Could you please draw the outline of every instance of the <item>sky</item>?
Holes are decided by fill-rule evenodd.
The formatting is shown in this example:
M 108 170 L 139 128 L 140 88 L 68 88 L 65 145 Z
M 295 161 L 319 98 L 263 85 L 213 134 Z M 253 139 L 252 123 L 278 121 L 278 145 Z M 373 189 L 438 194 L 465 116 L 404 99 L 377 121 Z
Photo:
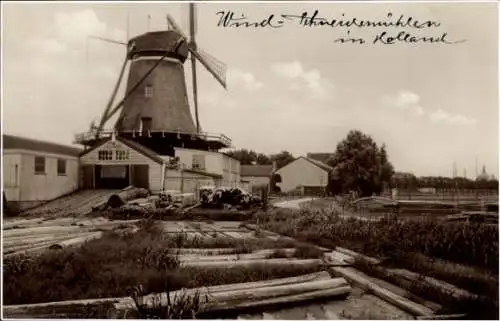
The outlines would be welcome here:
M 386 145 L 390 160 L 398 170 L 421 175 L 451 176 L 454 162 L 460 175 L 474 177 L 484 164 L 488 172 L 498 177 L 498 11 L 495 4 L 424 3 L 198 3 L 197 8 L 197 45 L 227 65 L 227 91 L 199 63 L 198 82 L 201 127 L 204 131 L 225 134 L 231 138 L 235 149 L 246 148 L 265 153 L 276 153 L 286 149 L 296 157 L 311 152 L 334 152 L 337 145 L 354 128 L 372 136 L 377 143 Z M 167 12 L 187 31 L 187 4 L 183 3 L 7 3 L 3 2 L 2 90 L 3 129 L 6 133 L 67 144 L 71 144 L 76 133 L 87 131 L 91 121 L 99 119 L 117 80 L 125 50 L 123 46 L 87 38 L 91 35 L 123 41 L 148 31 L 165 29 Z M 235 12 L 235 16 L 245 15 L 249 21 L 260 21 L 274 14 L 276 22 L 281 15 L 300 15 L 305 12 L 329 19 L 384 20 L 389 12 L 395 17 L 403 15 L 423 22 L 429 20 L 440 22 L 439 27 L 417 29 L 409 28 L 303 26 L 296 20 L 288 20 L 279 28 L 218 27 L 220 10 Z M 395 36 L 402 30 L 419 37 L 440 37 L 444 32 L 451 43 L 408 43 L 382 44 L 371 41 L 383 31 Z M 365 44 L 335 41 L 347 36 L 348 31 L 353 38 L 364 38 Z M 190 65 L 185 63 L 187 89 L 191 93 Z

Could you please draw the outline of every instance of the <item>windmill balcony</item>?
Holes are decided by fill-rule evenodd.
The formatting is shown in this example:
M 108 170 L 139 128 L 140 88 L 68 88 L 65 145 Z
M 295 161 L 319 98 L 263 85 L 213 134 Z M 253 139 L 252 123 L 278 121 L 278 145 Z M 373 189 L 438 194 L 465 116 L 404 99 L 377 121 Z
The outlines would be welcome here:
M 94 143 L 99 139 L 110 137 L 114 133 L 117 135 L 122 135 L 130 137 L 156 137 L 160 136 L 163 137 L 174 136 L 178 139 L 186 139 L 188 138 L 193 140 L 198 139 L 209 142 L 215 142 L 221 145 L 221 148 L 226 147 L 230 147 L 232 142 L 230 138 L 223 134 L 203 132 L 198 133 L 194 132 L 171 131 L 153 130 L 126 130 L 117 132 L 112 130 L 102 130 L 97 139 L 96 138 L 96 131 L 91 131 L 75 135 L 74 143 L 84 145 L 90 145 Z

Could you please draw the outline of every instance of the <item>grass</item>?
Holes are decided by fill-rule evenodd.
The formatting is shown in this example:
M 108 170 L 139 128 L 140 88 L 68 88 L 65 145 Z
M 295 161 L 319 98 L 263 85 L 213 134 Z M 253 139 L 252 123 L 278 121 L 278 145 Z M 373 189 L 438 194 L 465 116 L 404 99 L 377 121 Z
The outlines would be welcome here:
M 427 256 L 459 263 L 474 265 L 488 270 L 496 274 L 498 270 L 498 227 L 488 225 L 460 223 L 446 223 L 428 218 L 417 220 L 402 220 L 390 218 L 386 218 L 379 221 L 364 221 L 353 218 L 345 219 L 339 216 L 333 211 L 318 211 L 303 209 L 299 211 L 279 209 L 258 215 L 261 227 L 285 235 L 301 240 L 308 241 L 324 247 L 333 248 L 338 245 L 358 250 L 369 255 L 389 257 L 398 256 L 400 252 L 411 252 L 420 253 Z
M 276 267 L 263 264 L 246 267 L 222 268 L 180 267 L 177 255 L 171 248 L 184 247 L 203 247 L 208 248 L 235 247 L 242 252 L 255 248 L 271 246 L 275 248 L 291 246 L 289 241 L 275 242 L 263 239 L 248 241 L 229 239 L 215 239 L 207 241 L 189 239 L 184 235 L 174 237 L 164 235 L 152 220 L 140 221 L 140 230 L 134 234 L 121 234 L 111 231 L 105 232 L 102 238 L 90 241 L 81 247 L 49 251 L 35 257 L 17 256 L 4 259 L 4 304 L 9 305 L 95 298 L 117 297 L 128 296 L 128 290 L 138 285 L 143 285 L 145 293 L 151 293 L 221 284 L 247 282 L 294 276 L 320 271 L 321 267 L 300 267 L 292 266 Z
M 384 264 L 394 267 L 404 268 L 448 282 L 475 294 L 479 297 L 469 304 L 491 315 L 498 303 L 498 226 L 469 223 L 447 223 L 429 218 L 405 220 L 392 217 L 387 217 L 379 221 L 365 221 L 352 218 L 342 218 L 334 211 L 316 210 L 304 208 L 300 210 L 277 209 L 258 214 L 256 218 L 262 228 L 303 241 L 311 242 L 317 245 L 333 249 L 339 245 L 369 255 L 386 259 Z M 432 297 L 432 293 L 446 296 L 446 294 L 418 288 L 419 284 L 414 284 L 414 291 Z M 445 302 L 451 311 L 466 303 L 449 302 L 439 297 L 435 300 Z
M 142 298 L 147 293 L 143 293 L 143 286 L 138 286 L 139 291 L 135 291 L 132 295 L 137 311 L 136 317 L 143 319 L 195 319 L 198 313 L 201 312 L 202 307 L 201 303 L 202 301 L 202 297 L 199 291 L 189 295 L 183 290 L 180 295 L 171 296 L 171 292 L 167 290 L 167 304 L 162 303 L 161 295 L 155 295 L 152 299 L 152 305 L 150 306 L 142 302 Z

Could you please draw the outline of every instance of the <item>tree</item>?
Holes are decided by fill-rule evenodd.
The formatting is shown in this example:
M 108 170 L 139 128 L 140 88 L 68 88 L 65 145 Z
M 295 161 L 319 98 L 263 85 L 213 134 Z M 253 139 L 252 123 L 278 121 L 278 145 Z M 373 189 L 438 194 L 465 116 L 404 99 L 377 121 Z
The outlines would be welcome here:
M 277 183 L 281 183 L 282 181 L 280 174 L 278 174 L 274 173 L 271 178 L 271 180 L 270 184 L 271 188 L 270 188 L 272 193 L 277 193 L 281 192 L 281 188 L 277 185 Z
M 250 165 L 257 160 L 257 156 L 256 152 L 252 150 L 242 149 L 240 150 L 230 151 L 226 153 L 228 155 L 238 160 L 239 160 L 241 165 Z
M 256 153 L 255 151 L 251 150 L 243 149 L 239 149 L 241 150 L 237 150 L 226 152 L 227 155 L 239 160 L 241 165 L 250 165 L 254 163 L 254 162 L 259 165 L 268 165 L 272 164 L 271 158 L 268 156 L 262 153 Z
M 258 153 L 256 159 L 256 163 L 259 165 L 268 165 L 272 164 L 271 158 L 268 156 L 262 153 Z
M 371 137 L 357 130 L 351 130 L 345 139 L 338 144 L 333 158 L 330 163 L 334 169 L 331 171 L 329 186 L 330 192 L 335 194 L 356 191 L 360 197 L 373 195 L 373 193 L 378 194 L 382 192 L 384 184 L 389 184 L 394 171 L 392 164 L 389 162 L 387 152 L 384 145 L 380 149 Z
M 282 152 L 270 156 L 271 161 L 276 161 L 276 168 L 278 169 L 283 167 L 295 160 L 295 158 L 290 152 L 286 151 L 282 151 Z

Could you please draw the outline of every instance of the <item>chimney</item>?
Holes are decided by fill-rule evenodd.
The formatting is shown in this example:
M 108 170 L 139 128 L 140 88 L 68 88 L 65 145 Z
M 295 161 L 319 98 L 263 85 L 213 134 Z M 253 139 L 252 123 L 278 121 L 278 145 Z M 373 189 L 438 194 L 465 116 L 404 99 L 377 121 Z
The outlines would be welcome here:
M 276 161 L 273 161 L 272 164 L 272 173 L 274 173 L 275 172 L 277 168 Z

